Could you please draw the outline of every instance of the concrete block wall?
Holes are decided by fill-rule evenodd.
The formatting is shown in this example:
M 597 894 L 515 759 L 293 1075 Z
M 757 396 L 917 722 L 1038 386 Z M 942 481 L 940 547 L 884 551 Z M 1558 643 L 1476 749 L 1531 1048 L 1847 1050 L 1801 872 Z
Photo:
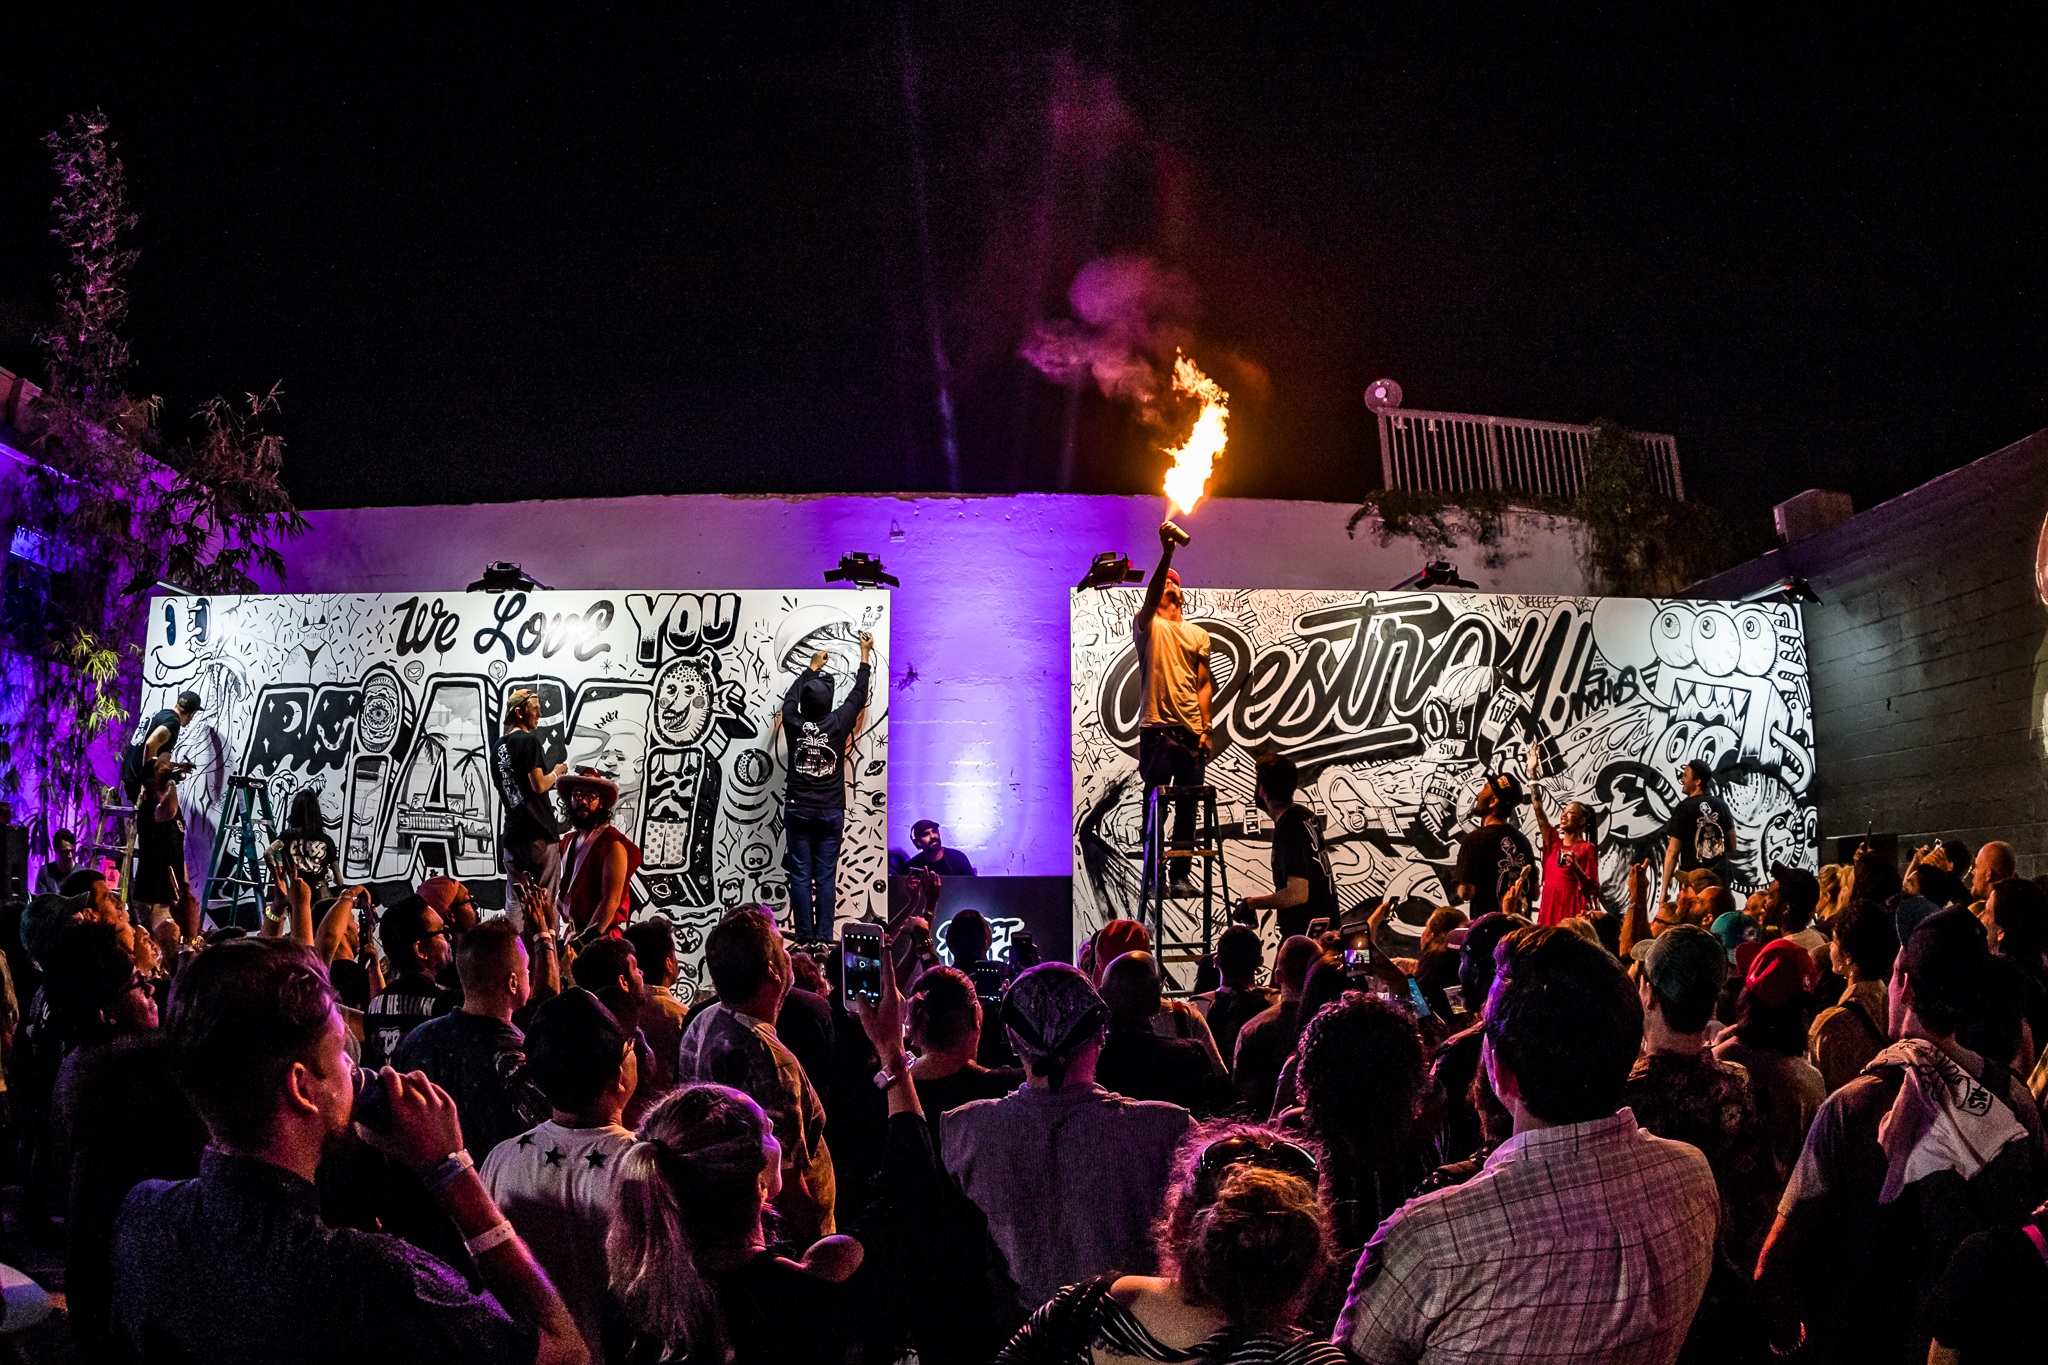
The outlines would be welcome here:
M 1952 472 L 1828 531 L 1696 586 L 1691 595 L 1738 597 L 1794 572 L 1808 579 L 1824 601 L 1804 612 L 1817 730 L 1817 786 L 1823 838 L 1875 830 L 1899 833 L 1902 865 L 1912 847 L 1936 838 L 1957 838 L 1975 848 L 1995 838 L 2013 844 L 2024 876 L 2048 872 L 2048 751 L 2044 751 L 2043 703 L 2048 694 L 2048 613 L 2039 576 L 2048 508 L 2048 431 Z
M 902 583 L 891 601 L 891 846 L 908 847 L 911 822 L 929 816 L 989 875 L 1066 876 L 1071 872 L 1067 595 L 1097 552 L 1121 550 L 1148 569 L 1158 554 L 1159 497 L 1015 496 L 888 495 L 789 497 L 687 496 L 325 511 L 310 514 L 311 534 L 287 548 L 286 578 L 273 589 L 293 592 L 460 591 L 492 560 L 517 560 L 539 581 L 560 589 L 762 589 L 815 584 L 845 551 L 877 553 Z M 1428 557 L 1412 539 L 1381 546 L 1367 527 L 1347 538 L 1345 504 L 1224 499 L 1207 501 L 1183 522 L 1194 538 L 1175 560 L 1188 586 L 1339 589 L 1390 588 L 1416 571 Z M 1494 551 L 1463 544 L 1448 553 L 1462 574 L 1489 592 L 1572 594 L 1586 591 L 1571 520 L 1511 512 Z

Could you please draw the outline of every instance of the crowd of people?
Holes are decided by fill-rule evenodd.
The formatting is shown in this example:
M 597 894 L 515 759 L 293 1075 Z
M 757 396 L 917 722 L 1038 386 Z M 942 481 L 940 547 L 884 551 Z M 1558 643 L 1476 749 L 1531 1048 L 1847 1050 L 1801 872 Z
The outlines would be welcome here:
M 1730 812 L 1705 764 L 1687 764 L 1670 819 L 1610 904 L 1586 805 L 1544 806 L 1541 747 L 1529 748 L 1527 776 L 1487 774 L 1438 905 L 1410 938 L 1385 904 L 1341 909 L 1320 831 L 1284 755 L 1259 756 L 1256 804 L 1271 824 L 1273 891 L 1240 900 L 1184 995 L 1143 923 L 1114 918 L 1058 963 L 1017 933 L 1000 961 L 982 914 L 931 915 L 939 882 L 974 869 L 923 820 L 907 907 L 828 953 L 805 951 L 831 924 L 846 744 L 867 697 L 864 661 L 844 702 L 816 657 L 778 713 L 789 782 L 791 906 L 731 905 L 698 944 L 708 982 L 684 989 L 677 928 L 630 897 L 639 851 L 610 821 L 620 792 L 602 773 L 547 764 L 536 694 L 514 691 L 492 765 L 503 808 L 504 911 L 452 876 L 433 876 L 382 906 L 344 884 L 315 800 L 298 802 L 265 858 L 274 881 L 258 931 L 207 930 L 184 871 L 175 741 L 198 698 L 151 717 L 122 772 L 142 829 L 134 884 L 118 889 L 61 834 L 34 898 L 0 920 L 6 1085 L 27 1223 L 63 1229 L 71 1332 L 88 1359 L 155 1362 L 385 1359 L 794 1365 L 858 1362 L 1507 1362 L 1986 1361 L 2039 1357 L 2048 1281 L 2048 1149 L 2038 1103 L 2048 1084 L 2048 898 L 2004 844 L 1918 848 L 1904 873 L 1871 848 L 1818 875 L 1782 864 L 1738 902 Z M 1142 779 L 1162 788 L 1167 895 L 1191 894 L 1195 801 L 1210 746 L 1208 635 L 1182 616 L 1170 525 L 1139 615 Z
M 1255 905 L 1221 934 L 1190 997 L 1173 995 L 1143 925 L 1111 920 L 1067 963 L 992 962 L 988 922 L 970 910 L 939 926 L 948 966 L 917 906 L 892 926 L 878 990 L 849 999 L 838 962 L 794 949 L 768 907 L 731 907 L 703 942 L 710 989 L 680 1000 L 676 932 L 657 915 L 572 935 L 544 886 L 496 914 L 446 876 L 376 912 L 360 887 L 316 897 L 302 858 L 280 857 L 262 931 L 203 933 L 190 887 L 148 911 L 81 867 L 10 917 L 5 947 L 20 1010 L 5 1069 L 29 1219 L 62 1219 L 70 1327 L 89 1358 L 116 1360 L 412 1359 L 804 1362 L 1172 1360 L 1995 1360 L 2039 1352 L 2048 1270 L 2037 1028 L 2048 1025 L 2048 897 L 1994 845 L 1919 849 L 1904 876 L 1872 851 L 1817 876 L 1784 866 L 1739 908 L 1712 869 L 1671 869 L 1672 900 L 1657 902 L 1647 859 L 1612 915 L 1593 897 L 1549 925 L 1521 869 L 1477 917 L 1443 906 L 1405 954 L 1384 916 L 1264 947 Z M 1477 807 L 1512 806 L 1511 788 L 1490 781 Z

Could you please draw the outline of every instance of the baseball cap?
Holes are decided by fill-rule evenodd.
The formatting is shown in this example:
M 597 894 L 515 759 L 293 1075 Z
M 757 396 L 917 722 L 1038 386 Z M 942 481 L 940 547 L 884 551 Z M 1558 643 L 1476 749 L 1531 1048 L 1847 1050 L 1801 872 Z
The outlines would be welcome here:
M 913 837 L 921 836 L 926 830 L 935 830 L 939 828 L 938 822 L 928 819 L 922 819 L 915 822 L 912 827 Z
M 1781 938 L 1763 946 L 1750 963 L 1744 981 L 1745 988 L 1761 1002 L 1773 1008 L 1780 1007 L 1797 995 L 1811 992 L 1818 984 L 1818 968 L 1810 952 L 1789 940 Z
M 439 914 L 445 917 L 453 905 L 462 897 L 465 887 L 458 879 L 444 875 L 438 875 L 422 881 L 416 889 L 418 895 Z
M 1132 951 L 1149 951 L 1152 947 L 1148 931 L 1142 923 L 1127 919 L 1113 919 L 1104 924 L 1094 937 L 1092 965 L 1095 979 L 1099 980 L 1107 965 L 1116 958 Z
M 1713 921 L 1712 932 L 1731 959 L 1741 945 L 1756 940 L 1760 931 L 1757 921 L 1746 913 L 1739 911 L 1729 911 L 1722 914 Z
M 1976 994 L 1982 965 L 1989 955 L 1986 930 L 1977 917 L 1965 909 L 1949 906 L 1921 919 L 1904 944 L 1904 965 L 1916 995 L 1953 1003 L 1968 1000 Z
M 1180 578 L 1177 571 L 1169 567 L 1166 573 L 1166 581 L 1178 586 L 1180 585 Z
M 1719 937 L 1693 925 L 1677 925 L 1653 939 L 1640 960 L 1656 994 L 1666 1001 L 1689 1001 L 1716 995 L 1727 977 L 1728 957 Z
M 1810 916 L 1818 906 L 1820 890 L 1817 876 L 1811 872 L 1779 863 L 1771 864 L 1770 872 L 1778 884 L 1787 904 L 1792 908 Z

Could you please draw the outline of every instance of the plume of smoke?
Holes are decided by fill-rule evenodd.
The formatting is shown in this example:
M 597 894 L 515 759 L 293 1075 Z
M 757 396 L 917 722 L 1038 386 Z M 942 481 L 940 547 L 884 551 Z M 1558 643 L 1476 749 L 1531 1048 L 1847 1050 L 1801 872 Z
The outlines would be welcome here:
M 1191 344 L 1196 295 L 1192 281 L 1143 257 L 1117 256 L 1090 261 L 1077 273 L 1068 294 L 1076 319 L 1041 322 L 1021 346 L 1020 355 L 1053 381 L 1069 385 L 1091 377 L 1107 398 L 1131 403 L 1148 423 L 1161 420 L 1156 405 L 1177 350 Z

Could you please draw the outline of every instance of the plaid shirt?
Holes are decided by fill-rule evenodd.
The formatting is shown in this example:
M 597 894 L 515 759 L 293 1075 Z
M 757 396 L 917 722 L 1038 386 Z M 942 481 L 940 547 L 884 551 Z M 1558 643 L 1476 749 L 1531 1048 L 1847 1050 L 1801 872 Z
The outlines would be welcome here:
M 1707 1283 L 1718 1222 L 1718 1197 L 1709 1165 L 1697 1149 L 1642 1132 L 1629 1108 L 1604 1119 L 1518 1134 L 1499 1147 L 1472 1181 L 1415 1199 L 1387 1219 L 1361 1257 L 1336 1338 L 1367 1362 L 1575 1361 L 1667 1365 L 1676 1358 Z

